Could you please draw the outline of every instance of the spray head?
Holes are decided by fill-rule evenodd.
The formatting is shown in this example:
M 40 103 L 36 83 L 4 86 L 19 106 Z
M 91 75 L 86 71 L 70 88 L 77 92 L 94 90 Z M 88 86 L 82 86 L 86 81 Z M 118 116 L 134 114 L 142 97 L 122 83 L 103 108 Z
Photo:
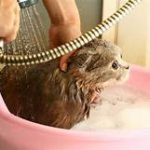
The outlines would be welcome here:
M 24 8 L 29 7 L 37 3 L 39 1 L 37 0 L 18 0 L 18 2 L 21 8 Z

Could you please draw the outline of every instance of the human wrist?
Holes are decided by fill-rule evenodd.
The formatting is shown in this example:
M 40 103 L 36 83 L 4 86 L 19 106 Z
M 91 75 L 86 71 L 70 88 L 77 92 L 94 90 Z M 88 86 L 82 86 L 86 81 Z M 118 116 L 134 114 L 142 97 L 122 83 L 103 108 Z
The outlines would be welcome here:
M 56 47 L 67 42 L 71 40 L 73 40 L 81 35 L 81 30 L 80 26 L 79 26 L 75 24 L 70 24 L 68 25 L 51 25 L 50 28 L 49 32 L 50 40 L 51 44 L 50 42 L 52 48 Z
M 52 20 L 51 21 L 51 25 L 56 26 L 76 26 L 80 27 L 80 19 L 76 18 L 70 16 L 70 17 L 63 18 L 59 18 Z
M 63 36 L 58 38 L 66 37 L 62 39 L 63 40 L 61 41 L 66 40 L 68 39 L 65 38 L 70 38 L 67 40 L 69 40 L 73 39 L 81 35 L 81 28 L 78 24 L 70 23 L 72 24 L 68 23 L 70 24 L 66 24 L 60 25 L 52 24 L 50 27 L 50 34 L 52 35 L 56 34 L 60 36 Z M 64 41 L 66 42 L 68 41 Z

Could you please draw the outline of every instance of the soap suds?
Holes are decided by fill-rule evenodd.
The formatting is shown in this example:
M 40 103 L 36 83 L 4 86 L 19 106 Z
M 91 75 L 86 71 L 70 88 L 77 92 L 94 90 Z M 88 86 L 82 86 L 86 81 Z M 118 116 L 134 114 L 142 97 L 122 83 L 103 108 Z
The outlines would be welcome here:
M 72 130 L 94 131 L 96 131 L 104 129 L 129 129 L 150 128 L 150 95 L 147 95 L 138 90 L 128 86 L 115 86 L 117 87 L 106 88 L 103 92 L 101 98 L 101 103 L 97 106 L 95 108 L 91 109 L 91 111 L 89 119 L 86 119 L 72 128 Z

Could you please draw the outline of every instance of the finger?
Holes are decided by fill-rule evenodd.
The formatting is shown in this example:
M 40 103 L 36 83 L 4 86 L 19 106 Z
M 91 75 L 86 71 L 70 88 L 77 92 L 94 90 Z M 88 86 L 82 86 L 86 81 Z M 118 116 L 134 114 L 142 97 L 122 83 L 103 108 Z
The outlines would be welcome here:
M 14 23 L 12 29 L 12 30 L 9 34 L 5 40 L 7 41 L 5 42 L 10 42 L 16 39 L 19 28 L 20 20 L 20 9 L 18 5 L 16 5 L 16 9 L 14 10 L 15 18 Z
M 73 51 L 61 57 L 60 62 L 60 68 L 62 71 L 66 71 L 67 69 L 67 64 L 69 57 L 73 55 L 74 54 L 76 50 Z
M 8 12 L 3 14 L 2 18 L 3 22 L 3 24 L 1 24 L 0 29 L 1 27 L 0 34 L 3 39 L 4 38 L 5 41 L 5 38 L 9 37 L 8 36 L 12 31 L 14 25 L 15 15 L 12 11 L 8 11 Z
M 4 27 L 3 37 L 5 42 L 9 42 L 10 40 L 8 39 L 11 39 L 10 36 L 12 34 L 14 26 L 14 21 L 13 21 L 15 17 L 15 16 L 13 13 L 11 17 L 12 21 L 9 22 L 8 20 L 9 25 L 8 26 L 6 25 L 5 29 Z
M 20 23 L 20 8 L 18 4 L 17 3 L 17 7 L 15 11 L 16 17 L 16 19 L 14 23 L 15 29 L 16 34 L 17 34 L 19 29 Z

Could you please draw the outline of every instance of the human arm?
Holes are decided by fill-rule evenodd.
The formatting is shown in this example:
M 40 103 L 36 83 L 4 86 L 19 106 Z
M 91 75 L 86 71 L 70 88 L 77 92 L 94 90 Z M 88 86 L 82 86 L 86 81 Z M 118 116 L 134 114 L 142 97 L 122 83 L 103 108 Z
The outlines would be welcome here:
M 48 12 L 49 16 L 51 20 L 51 26 L 49 31 L 50 41 L 51 48 L 53 48 L 65 43 L 78 37 L 81 35 L 80 18 L 78 10 L 76 5 L 75 0 L 43 0 L 43 1 Z M 60 66 L 61 70 L 66 70 L 67 64 L 67 60 L 73 52 L 70 53 L 62 57 L 60 61 Z

